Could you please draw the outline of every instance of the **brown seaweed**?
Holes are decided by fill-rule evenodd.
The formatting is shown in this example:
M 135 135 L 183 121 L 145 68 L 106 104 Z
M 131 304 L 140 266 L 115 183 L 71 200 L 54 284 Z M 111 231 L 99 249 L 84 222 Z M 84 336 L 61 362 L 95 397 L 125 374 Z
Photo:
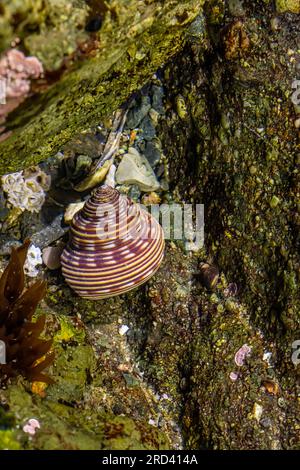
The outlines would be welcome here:
M 22 246 L 16 249 L 13 247 L 10 260 L 0 279 L 0 340 L 5 352 L 5 358 L 0 365 L 0 383 L 5 382 L 8 378 L 20 375 L 31 381 L 39 381 L 47 383 L 54 383 L 53 379 L 43 373 L 44 369 L 54 362 L 54 352 L 49 352 L 52 345 L 52 340 L 41 339 L 40 336 L 44 328 L 46 318 L 44 314 L 35 321 L 31 320 L 39 303 L 45 294 L 46 282 L 39 280 L 25 290 L 25 278 L 23 268 L 30 243 L 27 239 Z

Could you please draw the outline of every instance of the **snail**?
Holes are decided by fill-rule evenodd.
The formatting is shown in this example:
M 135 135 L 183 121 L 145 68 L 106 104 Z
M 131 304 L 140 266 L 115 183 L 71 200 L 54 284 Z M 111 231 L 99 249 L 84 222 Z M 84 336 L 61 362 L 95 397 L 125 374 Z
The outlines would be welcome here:
M 70 238 L 61 256 L 62 272 L 68 285 L 82 297 L 95 300 L 122 294 L 146 282 L 158 269 L 163 258 L 164 250 L 164 237 L 162 228 L 153 216 L 126 196 L 121 194 L 110 186 L 104 185 L 95 190 L 80 211 L 76 213 L 71 223 Z

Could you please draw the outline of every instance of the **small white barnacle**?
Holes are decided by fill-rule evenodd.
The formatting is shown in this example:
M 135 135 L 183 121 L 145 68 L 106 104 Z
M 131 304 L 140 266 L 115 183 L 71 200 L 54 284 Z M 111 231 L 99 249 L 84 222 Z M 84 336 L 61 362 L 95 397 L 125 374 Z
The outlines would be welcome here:
M 18 209 L 22 212 L 26 210 L 33 212 L 39 212 L 45 201 L 46 192 L 50 187 L 51 178 L 37 166 L 35 167 L 31 167 L 23 171 L 8 174 L 1 176 L 1 181 L 3 190 L 6 195 L 8 205 Z

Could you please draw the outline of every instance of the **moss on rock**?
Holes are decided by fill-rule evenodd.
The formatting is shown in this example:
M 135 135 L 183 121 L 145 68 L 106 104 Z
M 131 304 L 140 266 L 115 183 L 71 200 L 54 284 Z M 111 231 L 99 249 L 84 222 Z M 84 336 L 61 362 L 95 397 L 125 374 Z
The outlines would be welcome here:
M 162 65 L 182 47 L 186 27 L 201 11 L 202 1 L 190 0 L 174 2 L 168 1 L 163 3 L 155 1 L 146 4 L 131 0 L 129 4 L 123 0 L 111 2 L 109 10 L 105 17 L 92 54 L 78 58 L 73 58 L 62 78 L 43 92 L 27 100 L 10 116 L 6 124 L 7 131 L 12 130 L 12 135 L 0 144 L 1 155 L 0 174 L 8 173 L 40 161 L 52 155 L 66 142 L 77 133 L 111 114 Z M 29 50 L 42 59 L 45 54 L 45 65 L 57 68 L 65 52 L 72 54 L 73 44 L 64 44 L 66 37 L 72 37 L 72 28 L 77 30 L 78 15 L 73 12 L 69 19 L 64 17 L 63 23 L 59 11 L 46 2 L 51 12 L 53 8 L 58 11 L 57 18 L 53 12 L 53 25 L 46 30 L 40 29 L 39 36 L 24 34 L 24 40 Z M 56 38 L 57 54 L 54 47 L 48 54 L 49 42 L 48 34 L 58 34 L 59 27 L 64 29 L 64 39 Z M 45 19 L 43 7 L 39 12 L 38 8 L 36 14 L 42 23 Z M 28 1 L 23 12 L 28 15 L 32 8 L 32 2 Z M 8 25 L 13 22 L 13 15 L 7 5 Z M 85 15 L 86 2 L 76 2 L 78 9 L 83 8 Z
M 96 367 L 97 362 L 94 349 L 86 336 L 86 330 L 79 321 L 72 318 L 53 316 L 48 310 L 47 325 L 48 334 L 54 334 L 54 348 L 56 355 L 55 363 L 50 369 L 49 373 L 55 380 L 55 384 L 44 388 L 38 388 L 36 382 L 31 386 L 22 380 L 13 381 L 6 390 L 0 390 L 0 400 L 5 406 L 6 411 L 1 411 L 0 449 L 11 449 L 76 450 L 85 449 L 89 450 L 112 449 L 120 450 L 133 449 L 165 449 L 169 447 L 168 439 L 163 432 L 150 425 L 131 413 L 126 416 L 118 416 L 104 406 L 103 399 L 100 392 L 98 399 L 94 391 L 104 379 L 102 375 L 102 369 Z M 25 426 L 31 418 L 37 419 L 40 426 L 33 435 L 27 434 Z
M 300 5 L 299 0 L 276 0 L 276 8 L 279 13 L 285 12 L 300 13 Z

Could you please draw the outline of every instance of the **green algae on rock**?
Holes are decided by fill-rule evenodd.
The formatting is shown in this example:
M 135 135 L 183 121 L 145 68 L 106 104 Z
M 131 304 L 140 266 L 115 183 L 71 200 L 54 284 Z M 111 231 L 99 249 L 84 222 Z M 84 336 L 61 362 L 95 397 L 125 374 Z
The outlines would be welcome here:
M 7 131 L 13 129 L 12 135 L 0 144 L 2 159 L 0 166 L 0 174 L 8 173 L 40 161 L 52 155 L 66 142 L 72 137 L 113 112 L 161 66 L 182 47 L 186 27 L 199 13 L 204 2 L 192 0 L 160 2 L 154 1 L 149 4 L 144 4 L 135 0 L 127 2 L 126 0 L 110 2 L 110 8 L 115 14 L 106 15 L 99 34 L 100 44 L 93 53 L 94 57 L 87 57 L 74 63 L 56 83 L 33 99 L 28 100 L 11 115 L 6 123 Z M 32 2 L 28 0 L 24 13 L 31 11 Z M 13 15 L 7 8 L 8 23 L 12 22 Z M 126 51 L 134 44 L 136 51 L 135 55 Z M 38 56 L 38 45 L 34 48 L 34 53 Z M 56 22 L 61 20 L 58 14 L 58 19 L 54 19 L 54 31 Z M 39 18 L 39 9 L 35 9 L 35 13 Z M 42 8 L 40 21 L 44 21 Z M 118 20 L 117 27 L 114 18 Z M 24 33 L 24 39 L 29 35 Z M 84 5 L 85 1 L 77 4 Z
M 4 51 L 18 38 L 18 42 L 23 41 L 26 49 L 30 55 L 38 57 L 42 62 L 46 70 L 51 71 L 59 69 L 62 65 L 64 57 L 69 56 L 75 52 L 81 42 L 87 41 L 89 36 L 85 31 L 85 26 L 89 13 L 89 9 L 86 2 L 82 0 L 53 0 L 49 1 L 33 0 L 25 0 L 21 2 L 3 0 L 1 3 L 1 15 L 0 52 Z
M 0 449 L 12 449 L 67 450 L 116 450 L 139 449 L 143 450 L 158 449 L 168 449 L 168 444 L 161 432 L 149 425 L 136 424 L 130 417 L 118 417 L 102 412 L 95 412 L 77 407 L 72 404 L 57 403 L 50 399 L 46 401 L 38 398 L 32 399 L 30 394 L 19 386 L 10 388 L 8 393 L 2 393 L 2 397 L 6 400 L 7 406 L 11 407 L 17 415 L 17 422 L 21 427 L 29 417 L 33 416 L 39 420 L 40 426 L 33 437 L 29 439 L 22 429 L 0 431 Z
M 299 270 L 299 257 L 297 251 L 296 180 L 299 174 L 295 166 L 297 151 L 297 136 L 294 126 L 294 110 L 290 99 L 291 85 L 296 75 L 296 50 L 290 52 L 292 59 L 286 54 L 292 44 L 296 44 L 297 18 L 282 19 L 283 26 L 272 39 L 268 34 L 268 26 L 274 13 L 272 5 L 265 3 L 263 11 L 258 14 L 254 5 L 243 1 L 248 10 L 242 23 L 251 45 L 242 56 L 237 55 L 226 58 L 220 51 L 203 51 L 202 45 L 195 42 L 178 56 L 178 66 L 174 60 L 166 70 L 164 86 L 174 112 L 179 92 L 185 98 L 187 113 L 183 123 L 180 114 L 175 121 L 173 115 L 169 126 L 164 123 L 160 138 L 170 165 L 171 180 L 181 199 L 205 203 L 205 246 L 208 254 L 238 287 L 238 302 L 233 299 L 223 302 L 218 288 L 209 299 L 202 293 L 197 303 L 200 317 L 199 344 L 193 343 L 191 365 L 188 383 L 188 393 L 185 397 L 185 409 L 184 428 L 187 433 L 187 445 L 220 448 L 297 448 L 299 442 L 297 417 L 299 406 L 296 395 L 298 374 L 291 358 L 291 346 L 300 333 L 299 298 L 294 288 Z M 282 426 L 282 410 L 273 396 L 274 409 L 270 409 L 259 385 L 259 378 L 269 373 L 274 374 L 279 382 L 282 396 L 290 396 L 289 406 L 284 410 L 288 426 Z M 257 349 L 249 359 L 249 371 L 234 383 L 230 382 L 230 358 L 234 355 L 230 348 L 237 349 L 249 340 Z M 261 422 L 251 417 L 255 415 L 253 408 L 256 402 L 263 408 Z M 277 363 L 269 365 L 262 359 L 267 350 Z M 225 22 L 230 25 L 234 19 L 226 10 Z M 221 35 L 212 35 L 212 41 L 223 41 Z M 274 433 L 274 440 L 270 439 L 268 428 Z M 176 158 L 173 157 L 174 142 L 176 146 Z M 265 61 L 267 51 L 272 51 Z
M 53 315 L 52 310 L 48 308 L 47 323 L 47 329 L 54 333 L 54 344 L 57 360 L 52 368 L 52 372 L 56 382 L 41 393 L 32 393 L 22 381 L 12 384 L 5 390 L 0 390 L 0 403 L 5 405 L 5 410 L 0 415 L 0 427 L 5 429 L 0 431 L 0 449 L 91 450 L 107 449 L 111 450 L 140 449 L 169 449 L 168 439 L 162 431 L 141 420 L 136 413 L 132 412 L 125 416 L 116 416 L 105 404 L 103 389 L 99 386 L 112 374 L 107 363 L 105 373 L 97 362 L 95 351 L 88 340 L 86 329 L 78 318 Z M 38 420 L 40 428 L 30 438 L 23 429 L 24 424 L 32 417 Z M 149 407 L 149 398 L 143 397 L 143 390 L 139 402 L 139 406 Z M 129 406 L 136 405 L 136 400 L 128 400 Z M 115 382 L 115 392 L 122 387 Z M 95 390 L 99 390 L 98 396 Z
M 300 4 L 299 0 L 276 0 L 276 8 L 279 13 L 287 12 L 296 13 L 300 13 Z

